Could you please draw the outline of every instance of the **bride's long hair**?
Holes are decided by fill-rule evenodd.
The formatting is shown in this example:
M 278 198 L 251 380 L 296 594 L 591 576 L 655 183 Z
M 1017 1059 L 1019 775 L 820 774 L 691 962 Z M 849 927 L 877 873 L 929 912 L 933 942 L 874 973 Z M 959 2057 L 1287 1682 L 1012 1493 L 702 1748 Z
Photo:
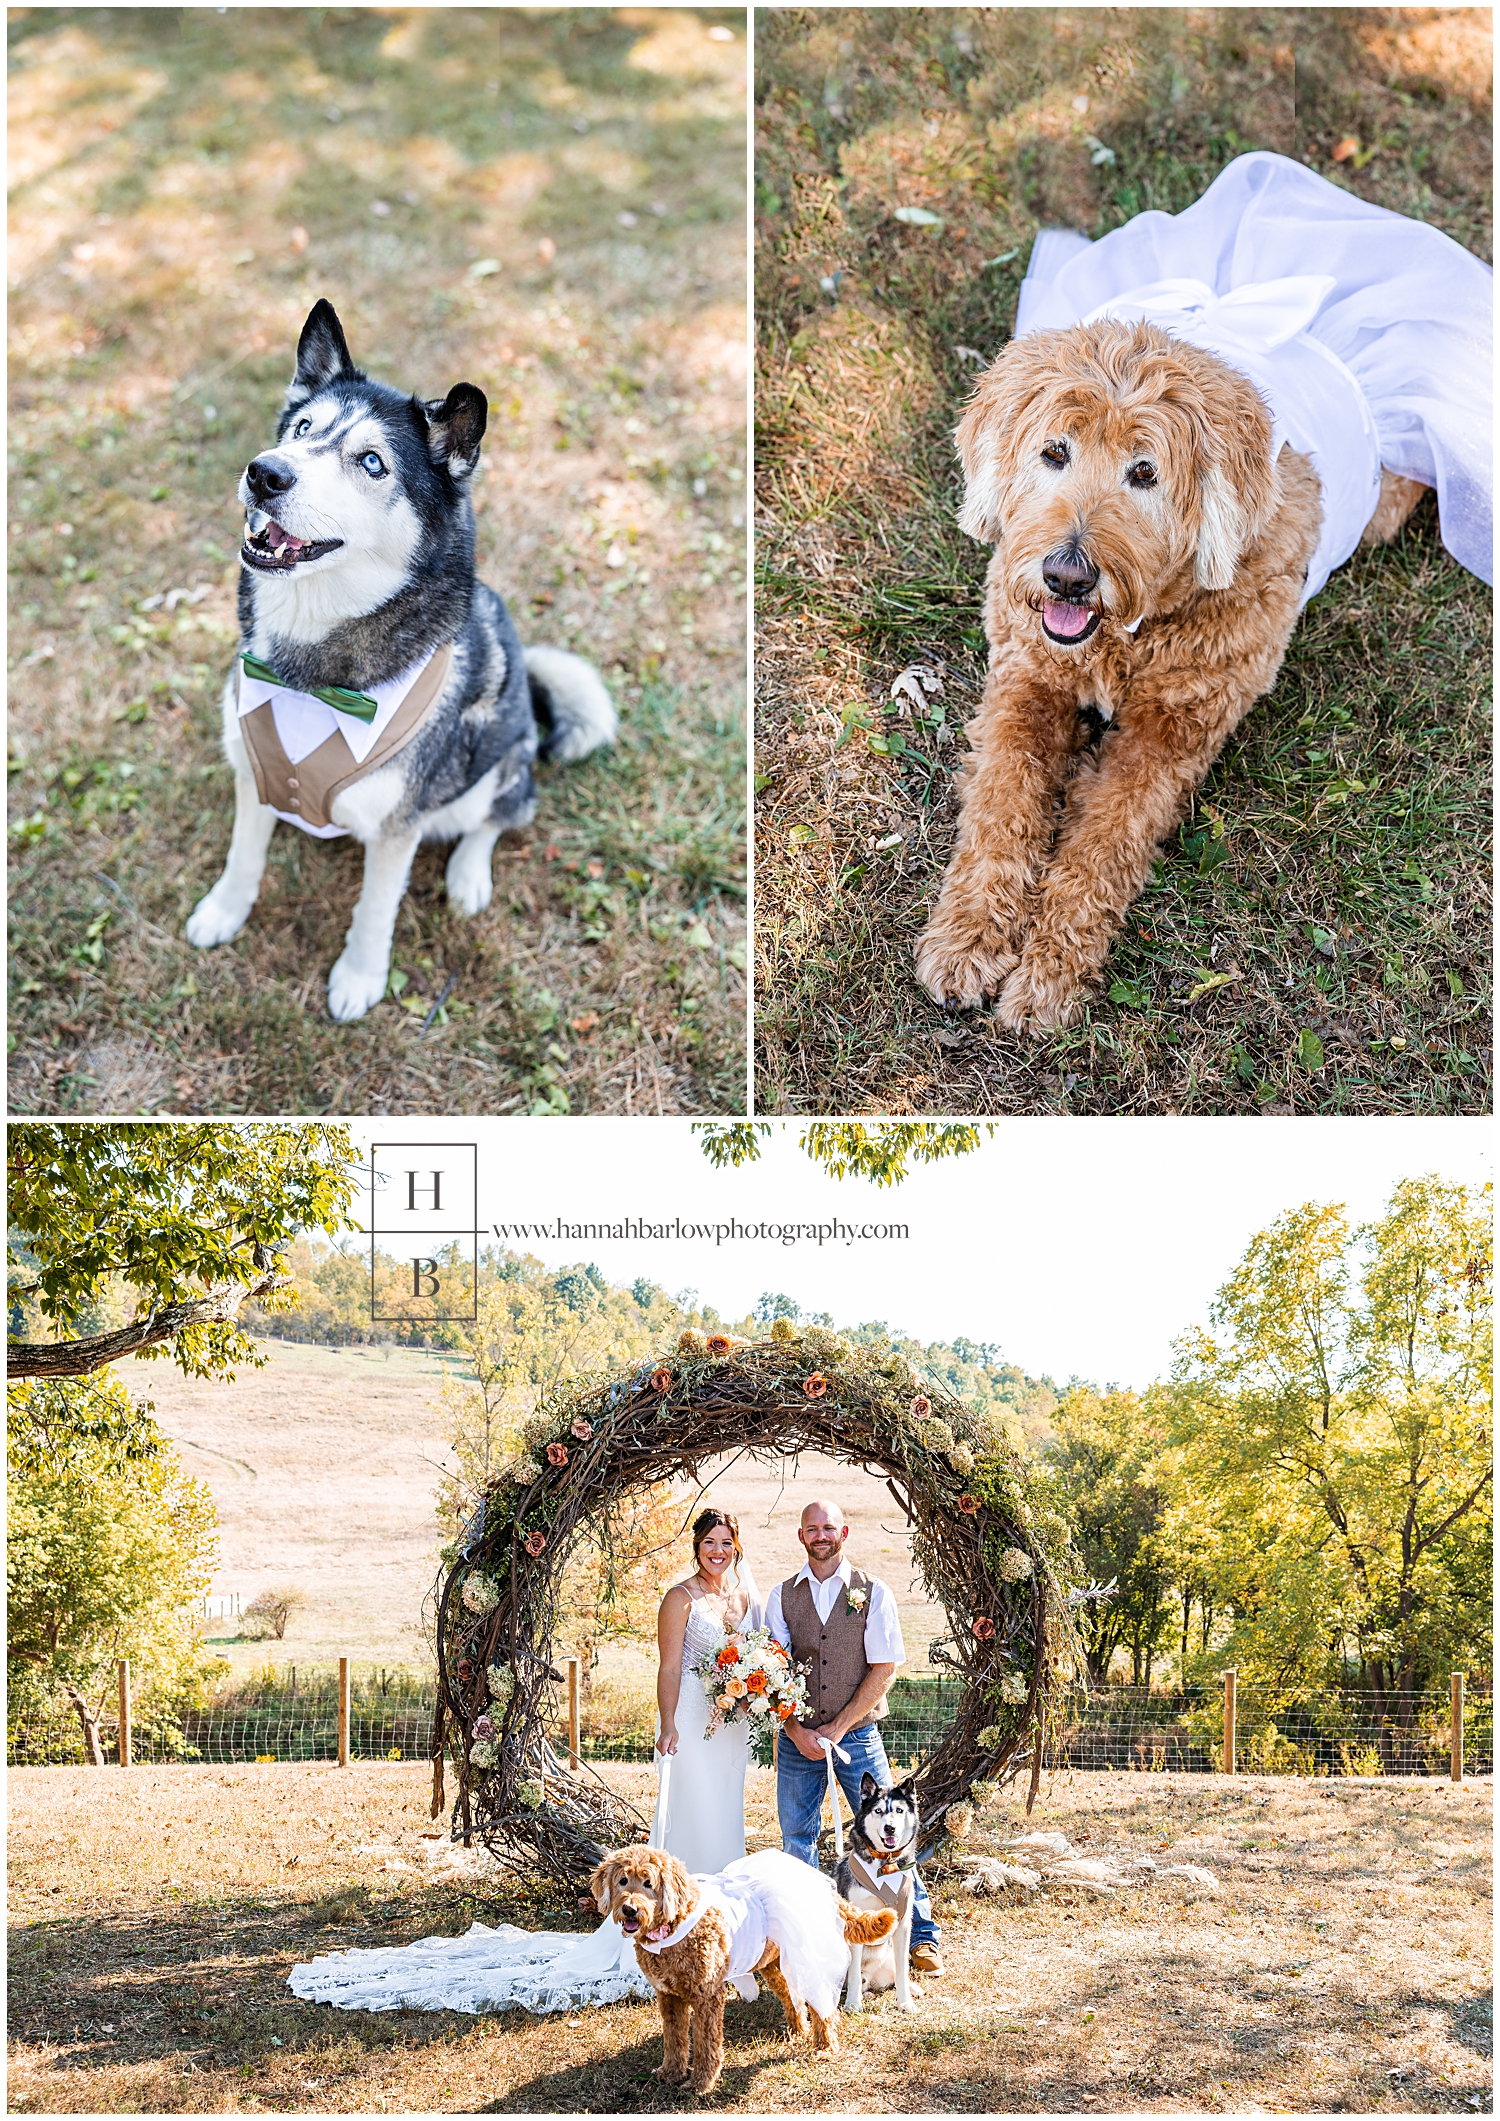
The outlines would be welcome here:
M 705 1508 L 693 1522 L 691 1526 L 695 1572 L 701 1572 L 699 1552 L 702 1543 L 709 1533 L 720 1527 L 727 1529 L 733 1541 L 734 1579 L 738 1586 L 744 1557 L 740 1542 L 737 1519 L 732 1515 L 713 1508 Z

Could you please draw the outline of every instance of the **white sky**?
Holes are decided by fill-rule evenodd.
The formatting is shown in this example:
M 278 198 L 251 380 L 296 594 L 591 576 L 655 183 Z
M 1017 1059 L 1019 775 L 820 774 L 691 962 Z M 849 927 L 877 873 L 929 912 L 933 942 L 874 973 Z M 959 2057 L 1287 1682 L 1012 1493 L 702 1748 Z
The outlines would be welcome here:
M 1485 1119 L 1261 1119 L 1007 1119 L 975 1154 L 916 1169 L 899 1188 L 829 1178 L 797 1148 L 798 1124 L 775 1124 L 757 1165 L 720 1174 L 709 1165 L 687 1121 L 630 1118 L 394 1120 L 355 1126 L 357 1143 L 478 1144 L 478 1223 L 507 1223 L 829 1223 L 906 1223 L 906 1240 L 805 1240 L 507 1239 L 552 1266 L 591 1260 L 613 1284 L 647 1277 L 673 1294 L 690 1288 L 727 1318 L 743 1317 L 768 1289 L 850 1326 L 875 1318 L 928 1342 L 961 1336 L 994 1343 L 1027 1372 L 1140 1386 L 1166 1371 L 1172 1338 L 1206 1311 L 1252 1234 L 1306 1199 L 1343 1201 L 1353 1222 L 1376 1216 L 1398 1177 L 1431 1171 L 1475 1185 L 1491 1177 L 1490 1124 Z M 467 1158 L 442 1154 L 448 1205 Z M 412 1161 L 383 1151 L 381 1168 Z

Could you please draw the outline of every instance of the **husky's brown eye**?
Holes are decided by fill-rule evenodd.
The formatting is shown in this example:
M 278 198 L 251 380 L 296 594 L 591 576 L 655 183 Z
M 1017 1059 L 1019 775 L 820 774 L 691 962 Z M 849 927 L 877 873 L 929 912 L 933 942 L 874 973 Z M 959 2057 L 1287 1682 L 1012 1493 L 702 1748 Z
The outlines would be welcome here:
M 1128 480 L 1132 487 L 1142 490 L 1149 489 L 1157 484 L 1157 474 L 1154 466 L 1148 460 L 1140 460 L 1129 467 Z
M 1049 441 L 1044 447 L 1041 453 L 1043 461 L 1055 468 L 1062 468 L 1070 461 L 1070 453 L 1067 443 L 1063 441 Z

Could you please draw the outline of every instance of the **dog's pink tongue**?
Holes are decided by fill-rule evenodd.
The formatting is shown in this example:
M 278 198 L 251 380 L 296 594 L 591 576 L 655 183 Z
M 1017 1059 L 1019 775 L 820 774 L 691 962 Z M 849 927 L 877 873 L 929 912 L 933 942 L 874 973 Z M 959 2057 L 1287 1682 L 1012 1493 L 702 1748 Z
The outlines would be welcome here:
M 1044 606 L 1044 617 L 1047 627 L 1053 634 L 1065 637 L 1074 637 L 1085 631 L 1093 614 L 1087 605 L 1047 601 Z

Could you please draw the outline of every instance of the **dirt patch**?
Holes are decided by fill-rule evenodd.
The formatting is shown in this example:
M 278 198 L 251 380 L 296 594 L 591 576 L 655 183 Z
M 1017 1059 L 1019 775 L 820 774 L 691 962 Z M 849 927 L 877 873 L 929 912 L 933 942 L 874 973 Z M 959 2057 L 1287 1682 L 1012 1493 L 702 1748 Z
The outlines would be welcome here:
M 903 2020 L 887 1998 L 843 2028 L 843 2058 L 825 2063 L 783 2043 L 770 1998 L 728 2012 L 728 2065 L 716 2102 L 729 2111 L 942 2112 L 1459 2112 L 1489 2110 L 1490 1787 L 1075 1774 L 1044 1788 L 1029 1823 L 1014 1798 L 981 1814 L 971 1849 L 993 1854 L 1021 1827 L 1063 1832 L 1086 1854 L 1146 1854 L 1211 1870 L 1218 1894 L 1148 1885 L 1106 1898 L 1048 1887 L 1026 1906 L 969 1897 L 952 1870 L 933 1881 L 948 1972 L 923 1982 L 920 2015 Z M 558 1928 L 579 1922 L 553 1900 L 435 1883 L 423 1852 L 430 1778 L 421 1767 L 29 1769 L 10 1774 L 10 2105 L 15 2112 L 673 2111 L 686 2103 L 654 2080 L 661 2039 L 656 2009 L 632 2005 L 539 2020 L 514 2011 L 479 2020 L 450 2013 L 345 2014 L 296 2002 L 284 1985 L 291 1964 L 322 1952 L 460 1933 L 474 1917 Z M 774 1796 L 768 1772 L 751 1771 L 751 1845 L 775 1845 Z M 649 1773 L 606 1769 L 638 1801 L 650 1790 Z

